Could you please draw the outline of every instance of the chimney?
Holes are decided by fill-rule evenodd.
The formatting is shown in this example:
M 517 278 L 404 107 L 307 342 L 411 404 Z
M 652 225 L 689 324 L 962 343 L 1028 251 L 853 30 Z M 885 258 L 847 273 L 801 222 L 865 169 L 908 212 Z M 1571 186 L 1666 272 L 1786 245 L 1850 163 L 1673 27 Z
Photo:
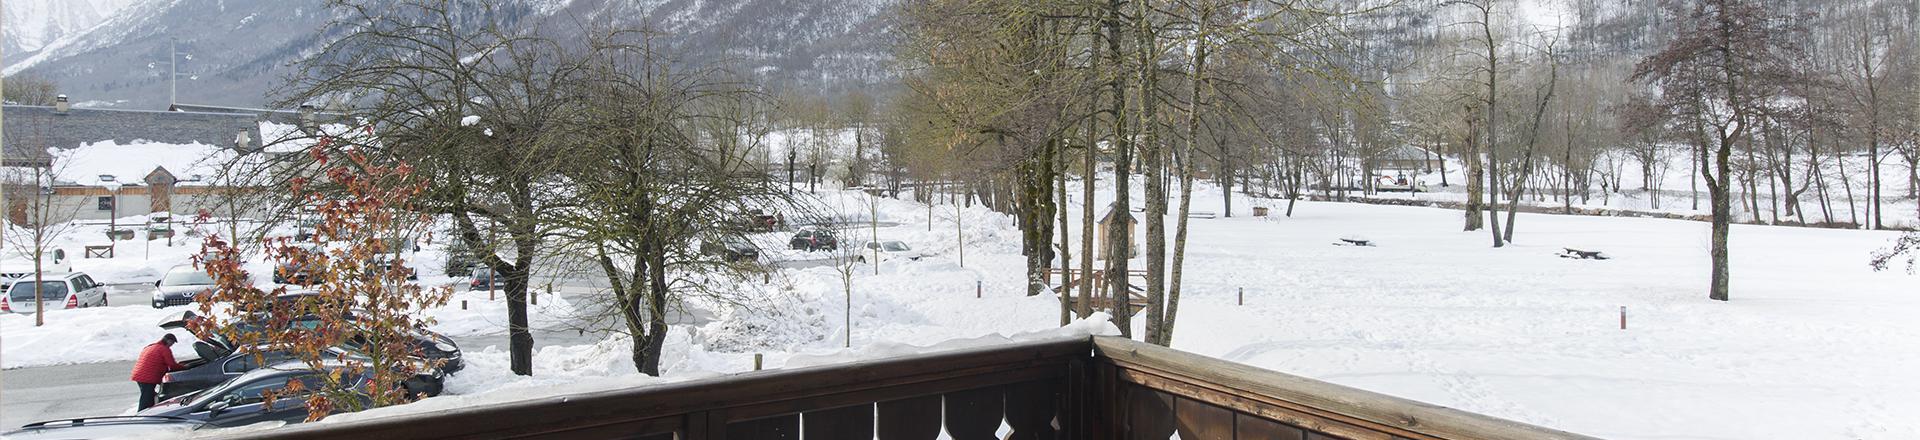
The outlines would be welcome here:
M 299 121 L 302 126 L 310 126 L 314 123 L 315 115 L 315 107 L 311 104 L 301 104 L 298 109 L 299 113 Z
M 69 99 L 66 95 L 62 94 L 56 97 L 55 108 L 55 113 L 60 114 L 66 114 L 70 109 Z

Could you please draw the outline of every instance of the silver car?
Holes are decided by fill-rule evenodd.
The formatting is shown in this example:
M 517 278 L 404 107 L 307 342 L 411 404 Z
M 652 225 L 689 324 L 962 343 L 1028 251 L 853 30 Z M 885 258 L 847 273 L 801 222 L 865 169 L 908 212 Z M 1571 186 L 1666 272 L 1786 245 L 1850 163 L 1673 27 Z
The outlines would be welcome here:
M 186 305 L 197 302 L 213 288 L 215 283 L 206 271 L 195 267 L 190 264 L 174 266 L 159 280 L 155 282 L 152 306 L 158 308 Z
M 34 313 L 35 296 L 37 292 L 45 310 L 53 310 L 108 306 L 106 286 L 96 282 L 90 276 L 80 272 L 69 273 L 42 273 L 40 285 L 36 286 L 34 277 L 30 275 L 12 281 L 4 295 L 0 295 L 0 312 L 23 313 Z

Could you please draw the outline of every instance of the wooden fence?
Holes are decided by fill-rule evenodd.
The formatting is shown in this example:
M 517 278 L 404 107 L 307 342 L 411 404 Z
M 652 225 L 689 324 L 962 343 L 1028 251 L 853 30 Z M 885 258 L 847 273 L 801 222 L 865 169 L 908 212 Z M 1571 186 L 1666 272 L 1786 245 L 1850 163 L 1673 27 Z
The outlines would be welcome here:
M 1098 337 L 1060 339 L 809 368 L 764 371 L 659 385 L 409 415 L 294 426 L 236 434 L 230 438 L 321 439 L 349 438 L 396 439 L 829 439 L 933 440 L 944 431 L 953 439 L 1168 439 L 1177 431 L 1182 439 L 1347 439 L 1362 440 L 1491 439 L 1582 439 L 1586 437 L 1339 386 L 1118 338 Z

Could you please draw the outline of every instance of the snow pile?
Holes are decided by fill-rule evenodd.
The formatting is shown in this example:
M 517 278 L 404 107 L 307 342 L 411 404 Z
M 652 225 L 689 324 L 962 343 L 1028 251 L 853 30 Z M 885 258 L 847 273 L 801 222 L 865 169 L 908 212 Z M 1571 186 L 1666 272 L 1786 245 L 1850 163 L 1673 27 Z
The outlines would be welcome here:
M 1067 325 L 1057 328 L 1016 333 L 1011 335 L 993 334 L 971 338 L 953 339 L 925 346 L 894 342 L 880 341 L 854 348 L 820 352 L 796 354 L 786 359 L 782 368 L 797 368 L 917 355 L 1052 339 L 1091 336 L 1118 336 L 1120 331 L 1110 322 L 1111 316 L 1103 312 L 1097 312 L 1085 319 L 1078 319 Z
M 44 326 L 33 326 L 34 314 L 0 313 L 0 348 L 0 368 L 10 369 L 23 367 L 133 360 L 144 345 L 154 343 L 166 332 L 157 326 L 165 317 L 186 308 L 156 309 L 143 305 L 70 310 L 60 309 L 60 304 L 48 303 Z M 192 351 L 188 344 L 176 344 L 173 348 L 177 358 L 192 357 Z M 194 340 L 185 330 L 175 330 L 176 335 L 183 341 Z

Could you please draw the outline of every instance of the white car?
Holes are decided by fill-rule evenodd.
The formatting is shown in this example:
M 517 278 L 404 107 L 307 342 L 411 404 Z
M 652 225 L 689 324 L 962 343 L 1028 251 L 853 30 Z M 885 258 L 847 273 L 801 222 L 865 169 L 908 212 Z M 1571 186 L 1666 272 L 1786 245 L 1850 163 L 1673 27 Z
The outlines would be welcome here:
M 11 281 L 5 294 L 0 296 L 0 312 L 23 313 L 35 313 L 34 296 L 38 292 L 43 307 L 47 310 L 71 309 L 104 306 L 108 305 L 106 286 L 98 283 L 85 273 L 77 272 L 68 273 L 42 273 L 41 283 L 36 289 L 34 277 L 30 274 L 18 279 Z
M 877 251 L 882 261 L 898 259 L 919 260 L 927 255 L 914 250 L 902 241 L 895 240 L 867 241 L 859 248 L 861 251 L 858 260 L 864 262 Z

